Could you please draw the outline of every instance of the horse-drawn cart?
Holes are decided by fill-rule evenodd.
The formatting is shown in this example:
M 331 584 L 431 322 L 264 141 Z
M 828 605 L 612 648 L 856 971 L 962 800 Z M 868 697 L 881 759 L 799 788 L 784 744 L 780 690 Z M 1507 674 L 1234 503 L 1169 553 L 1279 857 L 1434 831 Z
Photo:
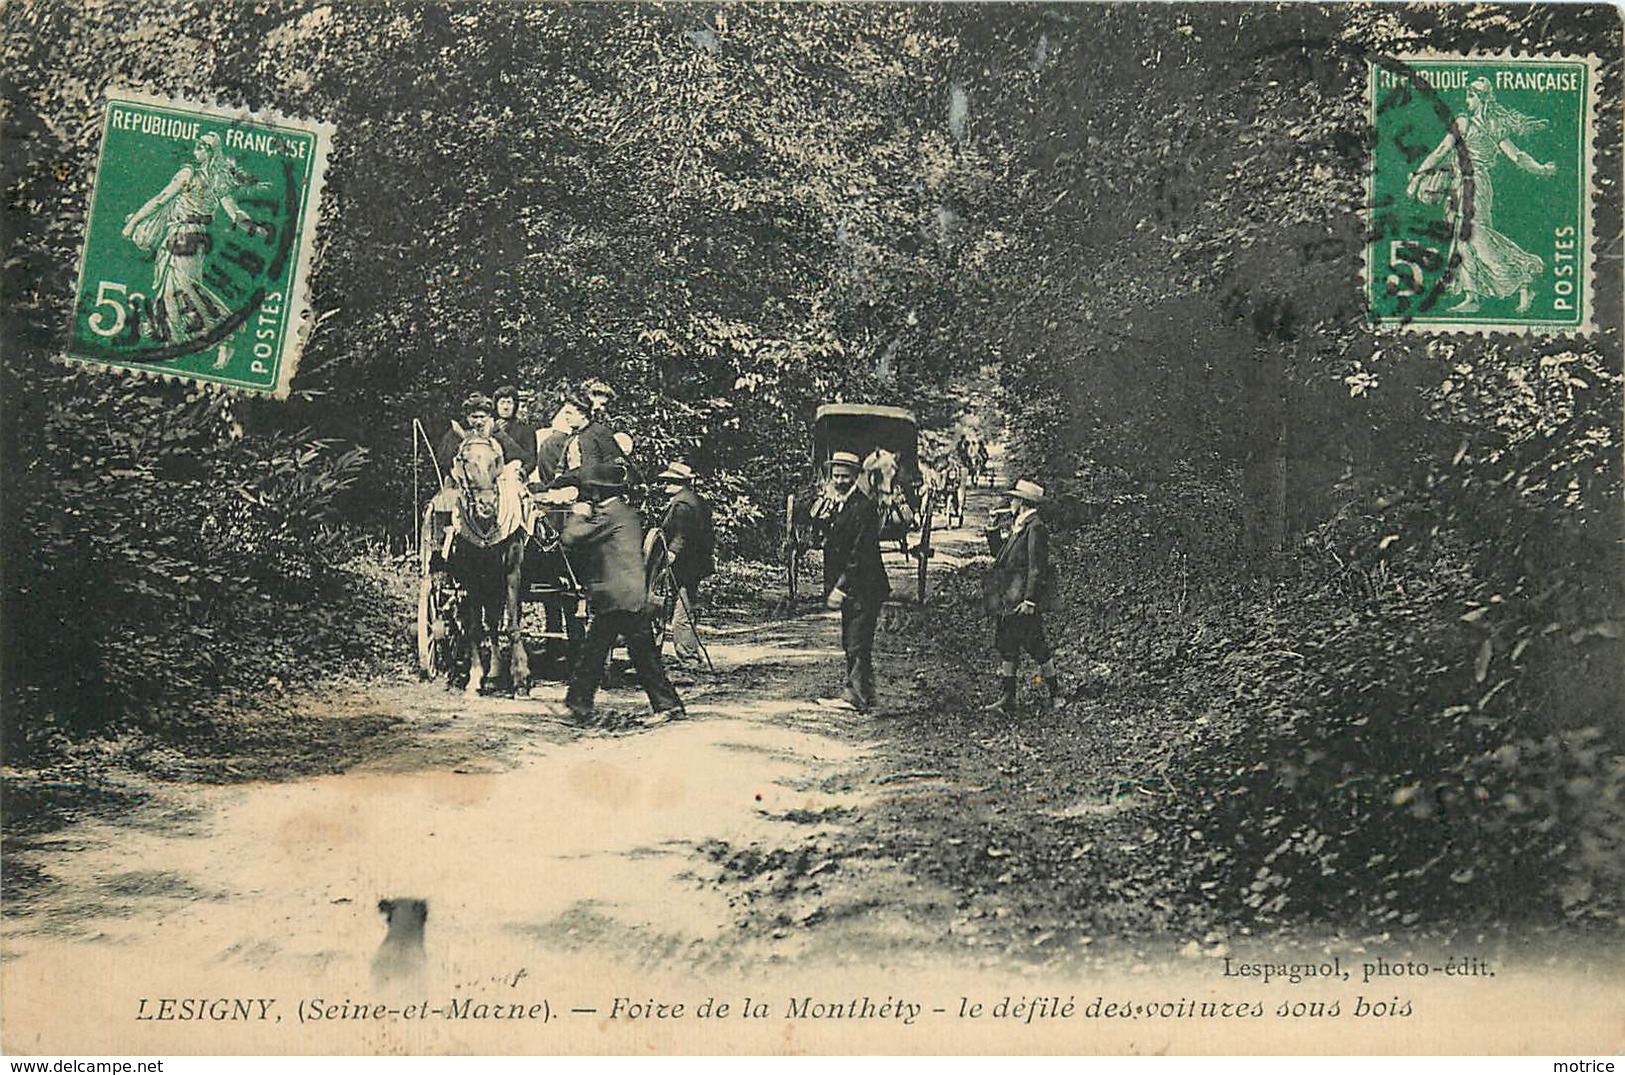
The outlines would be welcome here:
M 562 680 L 586 631 L 586 592 L 558 538 L 561 519 L 538 518 L 535 533 L 526 538 L 521 571 L 519 628 L 534 674 L 550 668 Z M 420 560 L 420 587 L 417 636 L 420 671 L 431 679 L 451 672 L 455 651 L 461 641 L 460 609 L 467 593 L 445 560 L 425 541 Z
M 916 573 L 916 598 L 923 603 L 926 590 L 927 564 L 931 556 L 932 492 L 924 486 L 920 464 L 918 422 L 911 411 L 899 407 L 853 404 L 825 404 L 817 409 L 812 429 L 812 484 L 786 496 L 785 515 L 788 596 L 795 600 L 807 551 L 822 547 L 837 506 L 830 484 L 829 458 L 837 451 L 853 452 L 863 462 L 863 476 L 875 493 L 881 513 L 881 538 L 883 550 L 894 541 L 902 555 L 912 560 Z M 918 531 L 918 539 L 911 549 L 908 537 Z
M 520 686 L 539 665 L 566 671 L 586 631 L 586 592 L 559 538 L 570 507 L 542 503 L 542 489 L 530 490 L 535 505 L 527 510 L 517 474 L 501 478 L 488 466 L 476 465 L 489 451 L 485 437 L 466 440 L 454 467 L 453 481 L 445 483 L 428 502 L 421 519 L 417 643 L 420 670 L 427 678 L 470 676 L 470 683 L 478 686 L 488 656 L 499 687 Z M 476 504 L 482 496 L 499 506 L 482 509 Z

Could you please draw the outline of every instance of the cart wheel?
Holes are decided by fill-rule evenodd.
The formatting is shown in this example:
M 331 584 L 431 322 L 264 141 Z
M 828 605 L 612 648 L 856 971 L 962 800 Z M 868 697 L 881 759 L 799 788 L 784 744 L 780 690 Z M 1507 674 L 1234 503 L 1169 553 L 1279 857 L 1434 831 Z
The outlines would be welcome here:
M 442 577 L 435 573 L 422 576 L 419 595 L 417 640 L 420 671 L 425 678 L 432 679 L 447 672 L 450 662 L 450 627 L 443 615 L 444 606 Z
M 420 671 L 425 677 L 432 676 L 432 639 L 431 610 L 433 606 L 431 590 L 432 581 L 426 573 L 421 577 L 417 613 L 417 629 L 416 634 L 418 662 Z
M 645 545 L 645 576 L 649 580 L 648 593 L 648 604 L 651 614 L 651 626 L 657 651 L 662 651 L 669 636 L 669 628 L 675 597 L 671 574 L 666 563 L 664 543 L 658 540 L 659 531 L 651 530 Z

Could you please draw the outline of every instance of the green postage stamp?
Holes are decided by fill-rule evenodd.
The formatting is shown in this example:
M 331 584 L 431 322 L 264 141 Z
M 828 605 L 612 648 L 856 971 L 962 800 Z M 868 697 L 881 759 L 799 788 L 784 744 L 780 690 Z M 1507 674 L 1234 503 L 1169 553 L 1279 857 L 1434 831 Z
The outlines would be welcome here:
M 80 267 L 68 358 L 285 398 L 308 330 L 306 292 L 320 195 L 332 129 L 319 123 L 116 91 L 109 94 Z
M 1584 333 L 1593 330 L 1593 138 L 1597 67 L 1594 57 L 1428 54 L 1376 59 L 1369 64 L 1369 104 L 1374 133 L 1369 188 L 1370 218 L 1364 276 L 1370 320 L 1377 328 L 1434 332 Z

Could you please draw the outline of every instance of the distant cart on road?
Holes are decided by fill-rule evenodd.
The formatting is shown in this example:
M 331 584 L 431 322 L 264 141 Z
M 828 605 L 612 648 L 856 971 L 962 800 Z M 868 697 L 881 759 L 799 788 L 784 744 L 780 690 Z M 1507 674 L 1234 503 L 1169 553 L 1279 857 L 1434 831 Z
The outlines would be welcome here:
M 812 425 L 811 450 L 812 474 L 810 484 L 787 495 L 785 505 L 787 594 L 792 601 L 797 597 L 800 577 L 807 551 L 821 549 L 837 507 L 830 481 L 829 459 L 837 451 L 856 454 L 882 494 L 881 540 L 883 549 L 895 542 L 900 553 L 912 561 L 916 572 L 916 600 L 925 600 L 927 565 L 931 555 L 932 491 L 925 487 L 920 466 L 918 421 L 912 411 L 899 407 L 863 404 L 832 403 L 819 406 Z M 911 548 L 908 540 L 915 532 L 919 536 Z

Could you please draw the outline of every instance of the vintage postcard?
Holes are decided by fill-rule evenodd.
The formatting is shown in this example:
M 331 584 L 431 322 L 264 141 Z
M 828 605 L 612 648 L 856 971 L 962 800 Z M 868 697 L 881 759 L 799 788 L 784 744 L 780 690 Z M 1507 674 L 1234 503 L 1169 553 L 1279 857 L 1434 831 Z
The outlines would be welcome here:
M 11 1058 L 627 1054 L 1516 1055 L 1595 1061 L 1625 1049 L 1625 428 L 1621 335 L 1621 17 L 1608 5 L 264 2 L 98 4 L 29 0 L 0 8 L 6 243 L 0 373 L 0 687 L 3 693 L 0 1045 Z

